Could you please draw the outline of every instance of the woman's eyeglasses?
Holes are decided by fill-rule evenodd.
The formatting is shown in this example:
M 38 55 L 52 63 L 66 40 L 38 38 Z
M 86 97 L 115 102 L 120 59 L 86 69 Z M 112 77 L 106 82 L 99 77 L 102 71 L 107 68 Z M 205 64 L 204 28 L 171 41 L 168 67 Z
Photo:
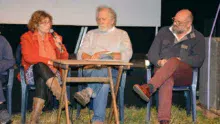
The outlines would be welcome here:
M 40 24 L 45 25 L 53 23 L 50 21 L 44 21 L 39 23 Z

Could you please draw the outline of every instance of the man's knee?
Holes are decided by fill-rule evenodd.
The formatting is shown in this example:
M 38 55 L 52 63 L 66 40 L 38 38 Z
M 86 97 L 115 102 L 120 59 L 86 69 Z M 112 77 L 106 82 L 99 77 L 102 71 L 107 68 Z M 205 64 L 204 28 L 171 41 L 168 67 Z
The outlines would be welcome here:
M 105 90 L 105 89 L 109 89 L 110 85 L 109 87 L 109 84 L 103 84 L 102 88 Z
M 173 57 L 169 59 L 168 58 L 168 62 L 173 65 L 179 65 L 180 61 L 181 62 L 177 57 Z

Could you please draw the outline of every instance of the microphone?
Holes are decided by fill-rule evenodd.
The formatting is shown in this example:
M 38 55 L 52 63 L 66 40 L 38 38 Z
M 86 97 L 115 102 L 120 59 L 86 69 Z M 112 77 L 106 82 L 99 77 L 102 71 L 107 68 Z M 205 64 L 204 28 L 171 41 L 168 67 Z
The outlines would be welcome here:
M 51 30 L 49 31 L 52 35 L 55 39 L 57 36 L 56 37 L 55 33 L 53 29 L 49 29 Z
M 57 37 L 53 29 L 49 29 L 51 30 L 49 31 L 56 40 Z M 61 51 L 63 51 L 62 44 L 63 43 L 59 42 L 58 43 L 61 47 Z M 55 40 L 55 42 L 56 42 L 56 41 Z
M 53 29 L 49 29 L 51 30 L 49 31 L 56 40 L 57 37 Z M 60 45 L 62 45 L 62 43 L 60 42 L 57 43 Z

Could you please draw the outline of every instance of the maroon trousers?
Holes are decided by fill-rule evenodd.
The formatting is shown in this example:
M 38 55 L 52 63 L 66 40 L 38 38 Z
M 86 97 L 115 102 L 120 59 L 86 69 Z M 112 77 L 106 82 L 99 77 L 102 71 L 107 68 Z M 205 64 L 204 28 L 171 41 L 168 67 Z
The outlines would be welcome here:
M 177 86 L 183 86 L 190 85 L 192 82 L 192 68 L 187 64 L 182 62 L 176 58 L 170 58 L 164 65 L 163 67 L 156 69 L 154 76 L 153 76 L 149 82 L 149 84 L 151 84 L 154 86 L 155 90 L 159 88 L 159 98 L 158 115 L 158 119 L 159 121 L 164 120 L 170 120 L 171 116 L 172 95 L 172 90 L 174 85 Z

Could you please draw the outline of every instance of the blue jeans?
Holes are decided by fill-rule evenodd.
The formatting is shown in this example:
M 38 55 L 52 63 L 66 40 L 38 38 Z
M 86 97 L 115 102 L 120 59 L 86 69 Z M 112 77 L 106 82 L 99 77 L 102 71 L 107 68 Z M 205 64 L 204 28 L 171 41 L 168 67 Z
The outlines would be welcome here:
M 93 105 L 94 115 L 92 119 L 92 121 L 99 121 L 104 122 L 105 118 L 105 112 L 107 104 L 107 100 L 109 91 L 109 84 L 97 83 L 89 83 L 88 86 L 90 88 L 93 90 L 92 99 L 93 97 Z M 101 69 L 88 69 L 83 71 L 83 76 L 86 77 L 106 77 L 108 76 L 108 72 L 107 68 L 103 68 Z M 114 84 L 116 83 L 118 71 L 116 69 L 112 69 L 112 76 Z

